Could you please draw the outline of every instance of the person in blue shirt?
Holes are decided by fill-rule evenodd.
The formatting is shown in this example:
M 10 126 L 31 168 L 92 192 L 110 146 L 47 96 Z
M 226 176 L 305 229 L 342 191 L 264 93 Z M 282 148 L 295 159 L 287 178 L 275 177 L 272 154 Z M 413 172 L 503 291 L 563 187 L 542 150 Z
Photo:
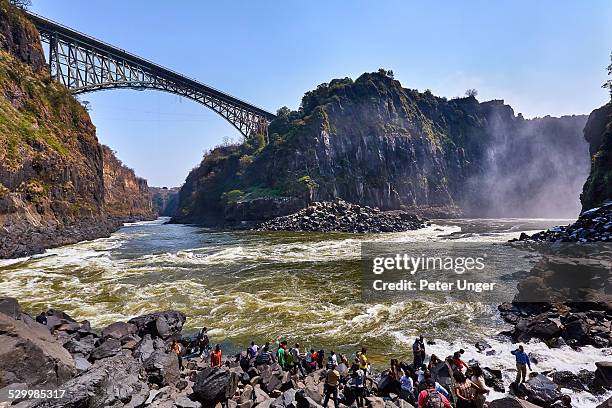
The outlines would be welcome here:
M 511 351 L 511 354 L 515 356 L 516 360 L 517 375 L 515 382 L 519 384 L 526 381 L 527 367 L 529 367 L 529 370 L 532 371 L 528 355 L 524 351 L 523 345 L 520 345 L 517 350 Z

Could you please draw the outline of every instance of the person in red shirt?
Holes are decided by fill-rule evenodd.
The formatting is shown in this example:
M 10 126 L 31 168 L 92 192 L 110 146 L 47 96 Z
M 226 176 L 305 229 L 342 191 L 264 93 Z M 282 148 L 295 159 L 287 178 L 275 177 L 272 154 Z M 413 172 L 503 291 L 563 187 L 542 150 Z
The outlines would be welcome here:
M 420 392 L 418 398 L 418 408 L 424 408 L 430 406 L 444 406 L 444 408 L 452 408 L 452 406 L 448 400 L 444 395 L 439 392 L 435 390 L 435 382 L 431 379 L 426 379 L 426 389 Z M 429 404 L 431 398 L 431 404 L 427 405 Z
M 219 344 L 216 344 L 214 350 L 211 354 L 211 367 L 215 368 L 215 367 L 219 368 L 221 367 L 221 363 L 222 355 Z
M 463 372 L 463 370 L 468 368 L 467 364 L 461 359 L 461 350 L 459 351 L 454 353 L 452 360 L 454 364 L 459 371 Z

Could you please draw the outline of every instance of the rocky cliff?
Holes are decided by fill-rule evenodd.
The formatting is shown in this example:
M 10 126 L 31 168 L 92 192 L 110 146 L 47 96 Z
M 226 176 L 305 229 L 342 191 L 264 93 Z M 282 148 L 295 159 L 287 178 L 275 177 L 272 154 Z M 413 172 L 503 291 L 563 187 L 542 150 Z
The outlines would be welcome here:
M 176 187 L 169 188 L 165 187 L 148 187 L 151 195 L 153 208 L 154 213 L 160 216 L 172 216 L 175 214 L 178 207 L 179 192 L 180 188 Z
M 606 201 L 612 199 L 612 101 L 602 107 L 593 111 L 590 115 L 584 130 L 585 139 L 589 142 L 591 159 L 591 172 L 584 186 L 581 198 L 584 211 L 600 205 Z
M 136 176 L 133 170 L 127 167 L 116 157 L 114 152 L 109 147 L 102 145 L 103 157 L 104 209 L 108 215 L 115 217 L 127 217 L 135 219 L 151 219 L 153 216 L 153 212 L 150 192 L 146 180 Z
M 117 228 L 125 218 L 135 215 L 133 210 L 123 205 L 115 191 L 116 185 L 136 179 L 127 172 L 121 172 L 116 176 L 128 178 L 104 185 L 105 172 L 114 171 L 116 164 L 97 141 L 95 129 L 86 111 L 67 89 L 51 80 L 47 71 L 38 33 L 21 12 L 8 4 L 7 0 L 0 0 L 0 258 L 21 256 L 41 251 L 45 248 L 103 236 Z M 136 190 L 144 191 L 141 181 Z M 138 216 L 141 208 L 138 201 Z
M 336 79 L 305 94 L 299 111 L 282 108 L 269 128 L 269 142 L 258 136 L 239 146 L 224 146 L 207 153 L 199 167 L 192 171 L 180 192 L 180 206 L 175 220 L 182 222 L 205 222 L 213 219 L 240 220 L 257 218 L 258 208 L 272 216 L 282 215 L 288 207 L 298 207 L 310 202 L 341 198 L 349 202 L 389 209 L 406 209 L 432 216 L 465 214 L 483 216 L 532 216 L 577 215 L 580 207 L 577 197 L 573 202 L 566 197 L 576 197 L 588 172 L 588 146 L 583 140 L 581 132 L 586 120 L 585 116 L 526 120 L 501 101 L 480 102 L 474 97 L 447 99 L 405 88 L 388 72 L 382 71 L 363 75 L 354 81 L 350 78 Z

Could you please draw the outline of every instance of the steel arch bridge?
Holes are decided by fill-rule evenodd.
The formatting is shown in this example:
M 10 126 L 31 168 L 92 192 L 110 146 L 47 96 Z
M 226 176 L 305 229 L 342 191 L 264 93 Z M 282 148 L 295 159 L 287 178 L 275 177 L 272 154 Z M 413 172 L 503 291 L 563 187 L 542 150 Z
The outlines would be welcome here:
M 268 122 L 276 117 L 270 112 L 159 65 L 36 14 L 27 12 L 29 18 L 40 32 L 41 40 L 49 46 L 48 58 L 49 68 L 52 78 L 66 86 L 74 95 L 106 89 L 123 88 L 140 90 L 151 89 L 165 91 L 185 97 L 207 106 L 231 123 L 241 134 L 248 138 L 255 133 L 267 135 Z

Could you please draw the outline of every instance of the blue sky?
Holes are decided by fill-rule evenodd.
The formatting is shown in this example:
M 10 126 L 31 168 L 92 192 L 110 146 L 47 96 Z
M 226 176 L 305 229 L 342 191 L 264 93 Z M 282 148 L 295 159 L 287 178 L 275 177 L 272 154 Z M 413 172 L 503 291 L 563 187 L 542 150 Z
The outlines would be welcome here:
M 127 1 L 33 0 L 33 11 L 272 111 L 284 105 L 296 109 L 304 92 L 337 77 L 357 77 L 362 73 L 384 67 L 392 70 L 405 87 L 423 90 L 428 88 L 438 95 L 450 97 L 461 95 L 469 88 L 477 88 L 480 100 L 503 99 L 527 117 L 587 113 L 608 101 L 608 93 L 602 88 L 612 46 L 612 3 L 608 0 L 572 1 L 348 1 L 320 0 L 298 1 L 186 1 L 175 2 L 135 0 Z M 228 138 L 237 139 L 240 135 L 227 122 L 203 106 L 167 93 L 152 91 L 108 90 L 82 96 L 92 104 L 91 115 L 101 141 L 116 150 L 120 159 L 155 186 L 174 186 L 182 184 L 189 170 L 200 162 L 203 152 Z

